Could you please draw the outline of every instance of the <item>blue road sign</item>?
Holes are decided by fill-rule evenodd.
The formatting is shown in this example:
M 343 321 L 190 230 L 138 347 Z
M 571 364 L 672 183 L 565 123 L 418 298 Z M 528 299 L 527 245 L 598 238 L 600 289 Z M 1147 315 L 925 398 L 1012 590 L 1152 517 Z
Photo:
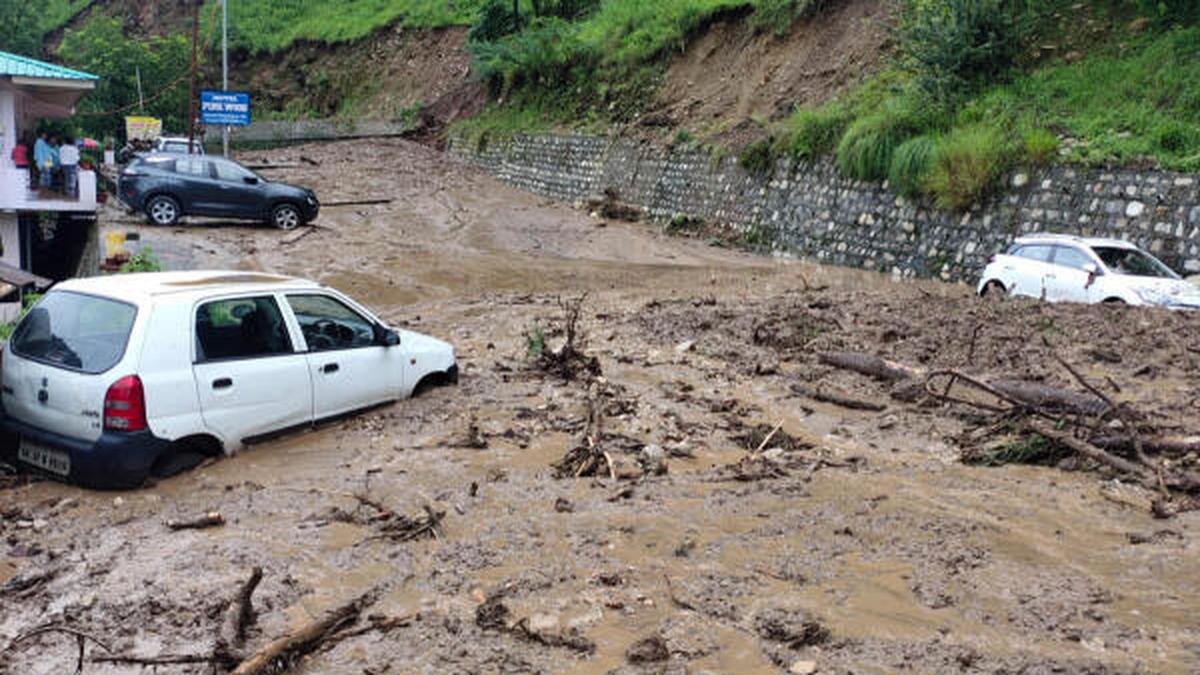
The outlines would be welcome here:
M 205 125 L 230 126 L 245 126 L 251 123 L 249 93 L 203 90 L 201 94 L 200 101 L 201 105 L 200 122 Z

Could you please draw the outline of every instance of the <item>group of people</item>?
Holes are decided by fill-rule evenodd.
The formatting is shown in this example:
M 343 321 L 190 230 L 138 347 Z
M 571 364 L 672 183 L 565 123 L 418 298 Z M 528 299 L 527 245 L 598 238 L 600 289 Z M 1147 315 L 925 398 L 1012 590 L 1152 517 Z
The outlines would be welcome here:
M 73 138 L 67 137 L 61 139 L 55 135 L 40 131 L 34 144 L 32 162 L 31 164 L 26 143 L 20 142 L 13 147 L 11 157 L 15 166 L 31 170 L 30 185 L 37 185 L 39 189 L 59 191 L 72 198 L 77 197 L 78 181 L 78 167 L 80 159 L 80 152 Z

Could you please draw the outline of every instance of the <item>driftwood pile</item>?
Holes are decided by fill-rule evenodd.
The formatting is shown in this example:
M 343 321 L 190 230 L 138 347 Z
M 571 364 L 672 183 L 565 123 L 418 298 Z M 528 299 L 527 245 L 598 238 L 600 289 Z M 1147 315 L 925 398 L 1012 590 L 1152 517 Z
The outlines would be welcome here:
M 1080 388 L 1070 389 L 1032 381 L 969 374 L 957 369 L 926 370 L 861 352 L 829 352 L 818 355 L 822 364 L 863 374 L 890 385 L 892 398 L 907 401 L 918 399 L 968 408 L 982 414 L 973 416 L 982 422 L 964 436 L 965 459 L 979 458 L 979 448 L 998 435 L 1009 442 L 1034 441 L 1054 448 L 1060 457 L 1074 456 L 1101 466 L 1119 477 L 1160 492 L 1164 500 L 1200 494 L 1200 475 L 1173 462 L 1172 458 L 1200 450 L 1200 439 L 1153 422 L 1152 418 L 1127 402 L 1117 400 L 1084 378 L 1078 370 L 1056 354 L 1053 359 Z

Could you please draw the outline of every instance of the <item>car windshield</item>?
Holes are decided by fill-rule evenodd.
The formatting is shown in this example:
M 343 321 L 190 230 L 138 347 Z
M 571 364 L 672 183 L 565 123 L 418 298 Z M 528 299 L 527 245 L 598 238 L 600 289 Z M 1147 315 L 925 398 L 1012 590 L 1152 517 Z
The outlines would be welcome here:
M 1152 256 L 1137 249 L 1097 246 L 1092 249 L 1110 271 L 1116 274 L 1145 277 L 1178 279 L 1179 277 L 1165 265 Z
M 14 332 L 10 344 L 11 351 L 17 355 L 59 367 L 91 373 L 101 373 L 114 366 L 123 356 L 137 310 L 134 306 L 123 302 L 71 292 L 59 291 L 49 293 L 33 307 Z

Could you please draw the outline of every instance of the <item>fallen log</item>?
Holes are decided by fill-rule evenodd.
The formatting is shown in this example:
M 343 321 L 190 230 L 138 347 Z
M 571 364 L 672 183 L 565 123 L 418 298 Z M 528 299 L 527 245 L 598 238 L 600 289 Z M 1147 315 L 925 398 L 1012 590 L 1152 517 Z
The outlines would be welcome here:
M 195 518 L 186 520 L 170 520 L 166 521 L 167 527 L 172 530 L 195 529 L 202 529 L 212 527 L 221 526 L 225 524 L 225 520 L 221 513 L 212 511 Z
M 793 392 L 819 402 L 827 403 L 854 410 L 872 411 L 877 412 L 885 410 L 887 406 L 881 402 L 856 398 L 847 395 L 821 388 L 809 389 L 800 385 L 794 384 L 791 388 Z
M 321 617 L 284 636 L 273 641 L 242 662 L 230 675 L 260 675 L 264 673 L 282 673 L 290 669 L 290 665 L 301 656 L 310 652 L 357 618 L 365 608 L 373 603 L 377 597 L 375 591 L 371 591 L 348 603 L 327 612 Z
M 351 206 L 391 204 L 394 200 L 390 198 L 373 198 L 375 199 L 347 200 L 325 202 L 320 205 L 323 207 L 338 207 Z
M 1023 404 L 1046 412 L 1076 414 L 1092 416 L 1101 416 L 1112 410 L 1111 406 L 1103 399 L 1092 394 L 1088 394 L 1029 381 L 1000 379 L 987 382 L 990 387 Z
M 924 376 L 923 370 L 881 358 L 874 355 L 856 352 L 826 352 L 818 355 L 819 361 L 823 364 L 855 372 L 879 379 L 892 382 Z
M 1128 474 L 1138 479 L 1145 485 L 1152 488 L 1156 485 L 1154 480 L 1141 465 L 1135 463 L 1107 452 L 1086 441 L 1081 440 L 1068 433 L 1053 429 L 1047 424 L 1030 419 L 1025 422 L 1028 430 L 1049 440 L 1066 447 L 1088 458 L 1110 467 L 1122 473 Z

